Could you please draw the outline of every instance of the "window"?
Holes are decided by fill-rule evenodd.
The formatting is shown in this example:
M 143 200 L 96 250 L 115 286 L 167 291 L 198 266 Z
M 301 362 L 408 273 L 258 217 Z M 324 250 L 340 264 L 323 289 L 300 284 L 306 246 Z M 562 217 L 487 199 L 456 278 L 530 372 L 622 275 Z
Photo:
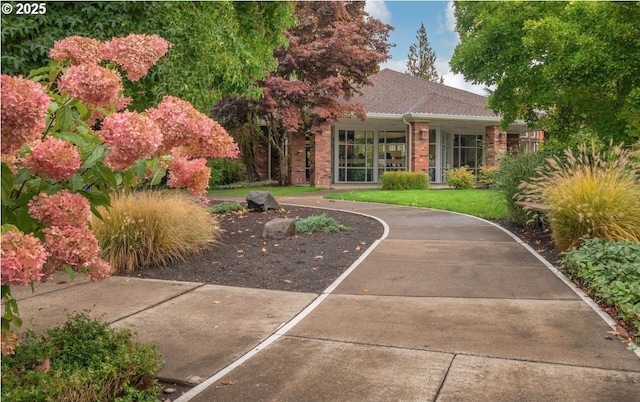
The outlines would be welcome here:
M 481 167 L 483 159 L 483 135 L 465 134 L 454 134 L 453 157 L 453 167 L 456 168 L 466 166 L 477 176 L 479 167 Z

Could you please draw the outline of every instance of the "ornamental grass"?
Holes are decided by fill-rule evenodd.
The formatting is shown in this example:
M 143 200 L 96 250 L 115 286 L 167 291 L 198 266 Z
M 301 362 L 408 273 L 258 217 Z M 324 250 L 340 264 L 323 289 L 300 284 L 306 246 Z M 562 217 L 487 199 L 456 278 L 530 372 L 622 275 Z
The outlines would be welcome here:
M 559 250 L 565 250 L 580 245 L 583 236 L 602 239 L 640 241 L 640 182 L 638 168 L 634 163 L 632 151 L 613 146 L 608 152 L 598 153 L 593 145 L 589 150 L 586 146 L 581 146 L 577 156 L 570 150 L 566 150 L 566 162 L 558 158 L 550 158 L 537 172 L 541 175 L 530 182 L 521 184 L 524 191 L 519 200 L 538 202 L 551 206 L 549 220 L 554 240 Z
M 99 211 L 103 219 L 93 218 L 92 226 L 101 248 L 101 257 L 111 264 L 113 272 L 130 272 L 143 267 L 165 265 L 182 260 L 187 256 L 200 251 L 218 239 L 221 230 L 217 220 L 205 207 L 184 193 L 167 191 L 165 192 L 141 192 L 113 197 L 111 205 L 108 209 L 101 207 Z

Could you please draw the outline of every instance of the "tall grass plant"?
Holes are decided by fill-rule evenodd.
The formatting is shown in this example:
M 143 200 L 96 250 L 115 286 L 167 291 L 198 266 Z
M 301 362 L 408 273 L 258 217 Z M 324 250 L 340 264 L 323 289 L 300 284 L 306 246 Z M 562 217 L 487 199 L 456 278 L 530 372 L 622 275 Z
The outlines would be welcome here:
M 521 225 L 526 226 L 533 226 L 532 218 L 528 212 L 515 204 L 516 198 L 522 194 L 524 190 L 519 186 L 523 182 L 529 182 L 540 174 L 535 170 L 545 163 L 545 156 L 540 153 L 526 153 L 518 155 L 505 155 L 500 163 L 500 167 L 493 184 L 493 188 L 502 194 L 506 203 L 510 218 Z
M 187 256 L 201 250 L 218 238 L 221 230 L 217 220 L 206 208 L 184 193 L 171 191 L 161 192 L 141 192 L 113 197 L 110 208 L 101 207 L 99 211 L 104 220 L 95 218 L 92 223 L 93 228 L 101 248 L 101 257 L 110 263 L 114 272 L 131 272 L 141 267 L 163 265 L 183 259 Z
M 550 205 L 549 219 L 554 240 L 561 251 L 580 244 L 583 235 L 601 239 L 640 241 L 640 182 L 637 169 L 633 164 L 631 151 L 613 146 L 609 151 L 599 152 L 582 145 L 576 155 L 568 148 L 565 161 L 556 157 L 547 159 L 546 164 L 537 170 L 539 175 L 529 183 L 523 183 L 520 188 L 524 191 L 517 199 Z

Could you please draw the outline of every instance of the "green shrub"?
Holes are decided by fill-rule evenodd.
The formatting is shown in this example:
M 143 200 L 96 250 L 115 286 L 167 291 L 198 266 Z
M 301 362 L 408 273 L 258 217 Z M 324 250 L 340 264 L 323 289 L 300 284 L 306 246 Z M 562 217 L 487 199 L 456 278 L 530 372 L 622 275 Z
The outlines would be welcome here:
M 345 226 L 339 223 L 334 219 L 330 217 L 325 213 L 318 215 L 313 215 L 303 219 L 301 219 L 296 222 L 296 229 L 298 232 L 309 233 L 321 231 L 327 233 L 343 231 L 351 231 L 351 228 Z
M 126 329 L 112 329 L 109 324 L 90 320 L 87 313 L 70 316 L 65 326 L 49 329 L 44 336 L 31 331 L 24 334 L 23 341 L 16 349 L 15 354 L 2 357 L 2 400 L 18 402 L 54 401 L 155 401 L 160 389 L 154 377 L 163 367 L 160 354 L 154 345 L 133 342 L 135 334 Z M 42 365 L 47 357 L 50 364 L 50 371 L 34 371 L 34 367 Z
M 112 197 L 111 207 L 98 209 L 104 220 L 93 219 L 92 226 L 101 248 L 101 258 L 110 263 L 114 272 L 130 272 L 140 267 L 162 265 L 179 260 L 183 260 L 185 256 L 198 252 L 218 238 L 220 230 L 217 220 L 206 208 L 184 193 L 168 191 L 166 192 L 140 192 L 125 196 Z
M 476 181 L 475 177 L 473 173 L 466 165 L 457 169 L 447 169 L 446 174 L 446 179 L 447 185 L 456 189 L 473 189 Z
M 230 202 L 226 201 L 217 204 L 211 207 L 210 210 L 212 213 L 221 214 L 226 214 L 232 212 L 240 212 L 245 211 L 245 207 L 240 204 L 236 202 Z
M 521 186 L 524 192 L 518 199 L 542 203 L 551 207 L 548 215 L 554 241 L 560 250 L 565 250 L 573 246 L 578 246 L 582 237 L 587 236 L 604 239 L 640 241 L 640 184 L 636 170 L 632 168 L 629 151 L 615 146 L 605 153 L 599 153 L 582 146 L 576 157 L 570 149 L 566 151 L 566 162 L 556 158 L 549 158 L 546 164 L 539 169 L 540 176 Z
M 619 317 L 640 331 L 640 243 L 628 241 L 617 241 L 588 238 L 584 238 L 582 247 L 565 252 L 560 261 L 561 266 L 572 278 L 576 278 L 587 289 L 591 296 L 604 301 L 609 305 L 619 307 Z
M 515 204 L 516 199 L 523 191 L 519 184 L 529 181 L 540 174 L 535 170 L 545 162 L 545 156 L 541 153 L 527 153 L 519 155 L 507 155 L 501 160 L 500 167 L 495 179 L 494 188 L 501 193 L 506 201 L 510 217 L 513 221 L 525 226 L 533 226 L 534 222 L 530 213 Z
M 384 173 L 381 180 L 382 188 L 384 190 L 419 190 L 428 189 L 428 178 L 426 174 L 415 172 L 390 172 L 392 171 Z
M 216 158 L 208 160 L 207 164 L 211 169 L 211 173 L 209 181 L 209 187 L 225 185 L 245 181 L 247 177 L 247 168 L 241 160 L 233 158 Z
M 482 166 L 479 171 L 479 181 L 483 183 L 486 188 L 493 188 L 499 173 L 500 168 L 501 167 L 497 164 Z

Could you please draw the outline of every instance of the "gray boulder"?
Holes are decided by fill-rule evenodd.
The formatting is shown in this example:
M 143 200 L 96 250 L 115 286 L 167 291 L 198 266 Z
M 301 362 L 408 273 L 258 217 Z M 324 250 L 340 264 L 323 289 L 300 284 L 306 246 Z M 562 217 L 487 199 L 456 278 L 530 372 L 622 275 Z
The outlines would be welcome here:
M 265 191 L 250 191 L 247 196 L 246 199 L 248 205 L 248 209 L 252 211 L 265 212 L 269 210 L 279 210 L 281 207 L 277 201 L 273 197 L 269 192 Z
M 296 233 L 296 228 L 295 224 L 296 220 L 291 218 L 275 218 L 265 223 L 263 230 L 262 238 L 281 239 L 294 236 Z

